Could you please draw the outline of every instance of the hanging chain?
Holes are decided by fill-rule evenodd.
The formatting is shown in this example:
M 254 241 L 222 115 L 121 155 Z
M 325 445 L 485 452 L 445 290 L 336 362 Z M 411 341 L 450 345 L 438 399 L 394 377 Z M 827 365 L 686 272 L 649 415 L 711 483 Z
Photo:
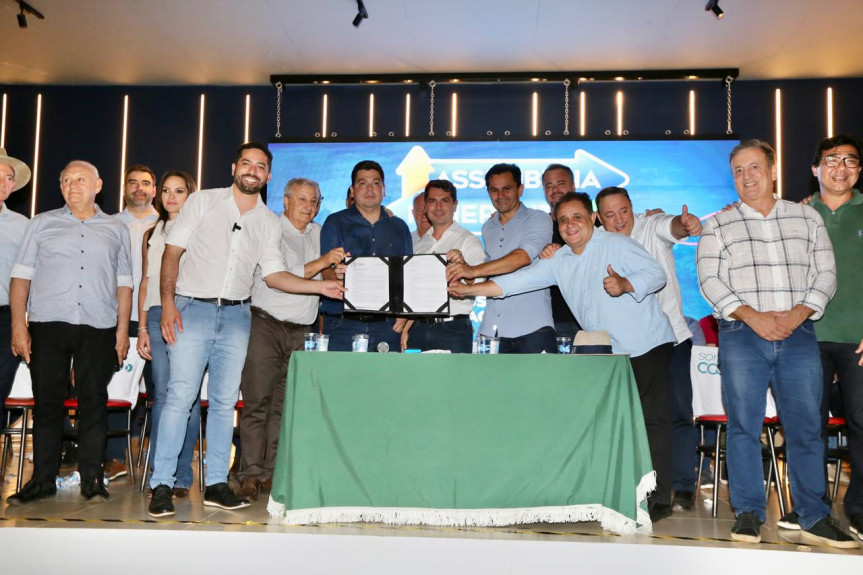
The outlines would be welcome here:
M 570 104 L 570 94 L 569 87 L 571 83 L 569 79 L 565 79 L 563 83 L 565 88 L 564 109 L 564 128 L 563 135 L 569 135 Z
M 275 135 L 276 139 L 281 138 L 280 126 L 281 122 L 281 101 L 282 97 L 283 85 L 280 81 L 275 84 L 277 91 L 277 100 L 276 123 L 276 131 Z
M 430 92 L 429 119 L 429 136 L 435 136 L 434 127 L 434 119 L 435 97 L 435 93 L 434 91 L 436 84 L 433 80 L 429 82 Z
M 731 87 L 733 80 L 732 76 L 727 76 L 725 80 L 727 92 L 727 129 L 726 134 L 730 135 L 733 133 L 732 126 L 732 94 Z

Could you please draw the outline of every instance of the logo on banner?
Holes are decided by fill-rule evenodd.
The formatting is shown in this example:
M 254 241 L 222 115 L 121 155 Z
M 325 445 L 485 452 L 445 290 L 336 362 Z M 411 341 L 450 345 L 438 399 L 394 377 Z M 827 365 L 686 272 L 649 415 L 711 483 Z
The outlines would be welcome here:
M 485 189 L 485 173 L 491 165 L 499 163 L 515 163 L 522 169 L 524 189 L 542 189 L 541 174 L 549 164 L 556 163 L 566 165 L 573 170 L 576 188 L 583 191 L 596 192 L 606 187 L 613 186 L 624 187 L 630 182 L 628 174 L 600 158 L 581 149 L 576 150 L 571 158 L 495 158 L 475 159 L 453 158 L 431 158 L 421 146 L 414 146 L 405 156 L 395 171 L 402 181 L 401 198 L 410 198 L 423 189 L 431 179 L 441 179 L 450 180 L 458 189 Z
M 698 361 L 696 368 L 700 374 L 720 375 L 721 373 L 718 366 L 718 358 L 716 353 L 698 353 Z

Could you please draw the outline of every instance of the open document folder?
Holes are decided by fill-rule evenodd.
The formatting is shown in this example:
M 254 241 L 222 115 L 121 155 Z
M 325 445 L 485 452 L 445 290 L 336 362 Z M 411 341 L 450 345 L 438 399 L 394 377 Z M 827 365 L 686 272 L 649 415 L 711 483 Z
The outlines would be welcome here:
M 449 314 L 449 301 L 446 278 L 446 260 L 442 254 L 424 254 L 400 257 L 357 257 L 347 260 L 346 264 L 344 309 L 345 313 L 382 313 L 392 315 L 403 314 L 445 316 Z

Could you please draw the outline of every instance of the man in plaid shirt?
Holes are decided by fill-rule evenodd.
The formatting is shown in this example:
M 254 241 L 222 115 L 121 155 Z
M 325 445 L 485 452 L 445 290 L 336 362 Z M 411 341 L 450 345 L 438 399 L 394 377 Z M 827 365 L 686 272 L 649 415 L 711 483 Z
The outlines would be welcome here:
M 830 510 L 822 499 L 826 486 L 823 465 L 824 446 L 821 437 L 820 401 L 823 387 L 820 356 L 812 321 L 819 319 L 836 288 L 836 271 L 832 246 L 821 216 L 811 207 L 780 200 L 773 192 L 777 173 L 774 150 L 765 142 L 750 139 L 733 148 L 729 159 L 740 205 L 707 219 L 698 247 L 697 266 L 701 292 L 714 309 L 719 325 L 719 352 L 723 397 L 728 415 L 727 452 L 730 494 L 737 520 L 730 533 L 733 540 L 760 543 L 760 527 L 767 517 L 760 443 L 768 384 L 772 387 L 785 430 L 792 489 L 803 541 L 842 547 L 856 547 L 858 543 L 829 516 Z

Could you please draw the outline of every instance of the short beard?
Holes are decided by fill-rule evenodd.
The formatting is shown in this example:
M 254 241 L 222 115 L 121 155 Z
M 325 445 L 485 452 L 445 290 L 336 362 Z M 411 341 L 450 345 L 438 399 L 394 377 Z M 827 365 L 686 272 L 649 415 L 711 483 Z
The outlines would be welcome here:
M 241 178 L 235 177 L 234 182 L 236 186 L 243 194 L 248 195 L 257 195 L 262 189 L 264 185 L 263 180 L 256 188 L 249 188 L 244 185 Z

